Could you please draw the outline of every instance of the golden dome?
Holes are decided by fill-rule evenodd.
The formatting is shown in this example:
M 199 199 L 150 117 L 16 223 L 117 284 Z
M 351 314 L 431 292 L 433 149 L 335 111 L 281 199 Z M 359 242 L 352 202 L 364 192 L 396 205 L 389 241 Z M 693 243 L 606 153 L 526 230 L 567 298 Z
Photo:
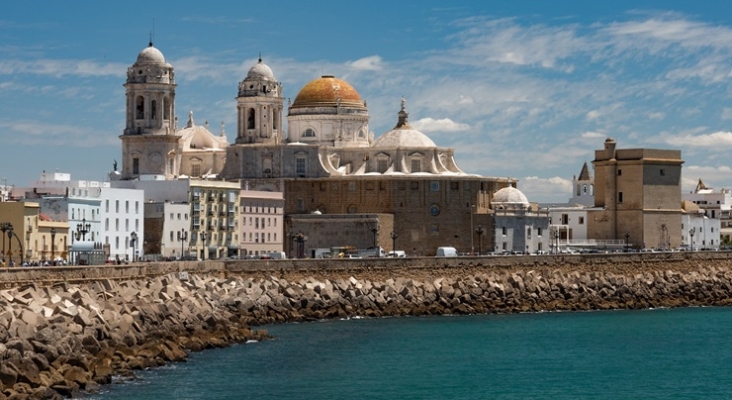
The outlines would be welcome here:
M 356 108 L 365 109 L 364 103 L 359 94 L 350 84 L 333 76 L 326 75 L 312 81 L 307 84 L 300 90 L 291 107 L 296 108 L 319 107 L 336 107 L 340 98 L 340 107 Z

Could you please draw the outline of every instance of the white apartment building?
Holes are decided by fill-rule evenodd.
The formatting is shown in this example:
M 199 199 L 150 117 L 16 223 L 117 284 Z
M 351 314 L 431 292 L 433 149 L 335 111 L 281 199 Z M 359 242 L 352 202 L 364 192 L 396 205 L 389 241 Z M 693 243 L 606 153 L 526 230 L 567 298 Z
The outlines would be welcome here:
M 719 221 L 719 228 L 716 232 L 716 238 L 710 237 L 706 242 L 707 247 L 712 239 L 716 239 L 717 248 L 721 239 L 725 235 L 732 235 L 732 220 L 730 216 L 730 211 L 732 208 L 732 194 L 729 189 L 722 189 L 716 192 L 711 188 L 705 186 L 701 179 L 700 179 L 694 192 L 682 194 L 682 200 L 691 202 L 697 206 L 704 215 L 709 220 L 707 225 L 714 226 L 717 224 L 713 220 Z M 696 236 L 694 242 L 699 243 L 699 236 Z M 683 232 L 685 236 L 688 234 L 688 228 Z M 684 243 L 686 243 L 690 238 L 689 236 Z
M 285 242 L 283 222 L 284 210 L 284 198 L 282 192 L 255 191 L 245 189 L 240 192 L 239 207 L 242 221 L 239 228 L 241 240 L 241 256 L 259 257 L 264 256 L 272 252 L 283 252 Z
M 145 236 L 143 221 L 143 208 L 144 194 L 142 190 L 111 188 L 109 182 L 77 180 L 71 180 L 70 174 L 57 172 L 49 173 L 44 172 L 26 193 L 26 198 L 39 202 L 42 213 L 49 215 L 55 221 L 68 221 L 71 247 L 78 241 L 93 243 L 95 247 L 104 249 L 110 259 L 117 258 L 131 260 L 141 257 L 144 253 L 142 241 Z
M 153 248 L 168 249 L 172 243 L 167 243 L 163 246 L 163 234 L 169 242 L 170 233 L 174 231 L 174 237 L 178 248 L 177 233 L 183 228 L 188 235 L 188 247 L 184 247 L 184 252 L 202 259 L 239 258 L 240 242 L 240 234 L 238 230 L 239 207 L 237 202 L 239 198 L 240 183 L 186 178 L 177 180 L 126 180 L 112 181 L 112 185 L 116 187 L 136 188 L 144 190 L 146 202 L 153 203 L 187 204 L 188 209 L 188 224 L 184 229 L 185 215 L 181 210 L 182 223 L 177 221 L 178 210 L 172 213 L 174 221 L 170 220 L 171 212 L 164 213 L 162 225 L 155 234 L 146 239 L 146 246 Z

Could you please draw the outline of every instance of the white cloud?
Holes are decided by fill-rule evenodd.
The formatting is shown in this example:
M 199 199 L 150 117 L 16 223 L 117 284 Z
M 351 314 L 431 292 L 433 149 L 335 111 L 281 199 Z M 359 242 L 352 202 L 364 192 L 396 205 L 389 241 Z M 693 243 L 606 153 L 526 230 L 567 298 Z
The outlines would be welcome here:
M 589 131 L 584 133 L 580 136 L 584 139 L 596 139 L 605 138 L 606 134 L 605 133 Z
M 54 145 L 72 147 L 89 147 L 113 145 L 119 146 L 118 133 L 100 132 L 99 131 L 88 127 L 73 125 L 65 125 L 23 120 L 0 120 L 0 127 L 6 134 L 6 142 L 19 145 Z
M 677 147 L 682 147 L 686 148 L 691 147 L 698 147 L 705 148 L 712 150 L 728 151 L 729 147 L 727 146 L 732 146 L 732 132 L 719 131 L 714 133 L 697 135 L 689 134 L 685 134 L 674 136 L 663 137 L 663 140 L 668 144 Z
M 62 60 L 45 59 L 29 61 L 14 60 L 0 60 L 0 74 L 8 74 L 6 75 L 19 74 L 48 75 L 57 77 L 68 76 L 82 76 L 86 77 L 101 76 L 124 76 L 128 66 L 120 63 L 104 63 L 88 60 Z
M 527 197 L 530 202 L 565 202 L 571 197 L 572 191 L 572 181 L 560 177 L 542 178 L 535 176 L 528 176 L 519 180 L 518 187 Z
M 468 124 L 454 122 L 450 118 L 436 119 L 426 117 L 411 123 L 410 124 L 416 129 L 423 132 L 454 132 L 465 131 L 471 128 Z
M 378 71 L 383 69 L 383 62 L 380 56 L 375 55 L 362 58 L 354 61 L 350 61 L 345 64 L 356 70 L 367 71 Z
M 665 118 L 666 114 L 662 112 L 649 112 L 645 115 L 647 115 L 649 119 L 654 120 L 662 120 Z
M 728 120 L 732 119 L 732 108 L 726 107 L 725 106 L 722 110 L 720 117 L 723 120 Z
M 601 115 L 599 110 L 593 110 L 587 113 L 585 118 L 586 120 L 591 121 L 596 119 Z

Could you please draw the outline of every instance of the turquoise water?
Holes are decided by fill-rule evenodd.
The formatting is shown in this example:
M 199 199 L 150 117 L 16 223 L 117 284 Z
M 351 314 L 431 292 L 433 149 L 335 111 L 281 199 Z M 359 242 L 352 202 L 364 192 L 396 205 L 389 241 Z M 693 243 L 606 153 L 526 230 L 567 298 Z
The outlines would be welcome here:
M 194 353 L 188 362 L 142 372 L 138 381 L 111 385 L 93 397 L 97 399 L 519 399 L 709 399 L 732 398 L 732 308 L 688 308 L 630 311 L 369 319 L 293 324 L 266 327 L 277 340 Z

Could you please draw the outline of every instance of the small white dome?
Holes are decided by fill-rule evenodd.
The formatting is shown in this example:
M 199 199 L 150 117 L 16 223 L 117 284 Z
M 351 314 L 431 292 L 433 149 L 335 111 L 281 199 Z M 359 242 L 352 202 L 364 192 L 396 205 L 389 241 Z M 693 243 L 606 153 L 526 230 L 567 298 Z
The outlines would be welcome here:
M 165 59 L 162 53 L 150 43 L 149 46 L 142 50 L 139 54 L 137 58 L 136 64 L 165 64 Z
M 406 100 L 402 97 L 401 104 L 401 109 L 398 115 L 398 121 L 395 128 L 381 136 L 373 143 L 373 147 L 389 148 L 406 147 L 433 148 L 437 146 L 431 139 L 421 132 L 411 127 L 408 122 L 408 114 L 405 108 Z
M 519 190 L 513 187 L 507 187 L 502 189 L 501 189 L 494 193 L 492 203 L 501 203 L 518 204 L 529 205 L 529 202 L 526 196 Z
M 253 78 L 258 79 L 275 80 L 274 74 L 270 67 L 263 63 L 261 57 L 256 65 L 251 67 L 247 75 L 247 79 Z
M 390 131 L 381 136 L 373 143 L 373 147 L 389 148 L 406 147 L 417 147 L 424 148 L 426 147 L 433 148 L 437 145 L 426 135 L 419 131 L 407 126 L 408 129 L 398 128 Z

